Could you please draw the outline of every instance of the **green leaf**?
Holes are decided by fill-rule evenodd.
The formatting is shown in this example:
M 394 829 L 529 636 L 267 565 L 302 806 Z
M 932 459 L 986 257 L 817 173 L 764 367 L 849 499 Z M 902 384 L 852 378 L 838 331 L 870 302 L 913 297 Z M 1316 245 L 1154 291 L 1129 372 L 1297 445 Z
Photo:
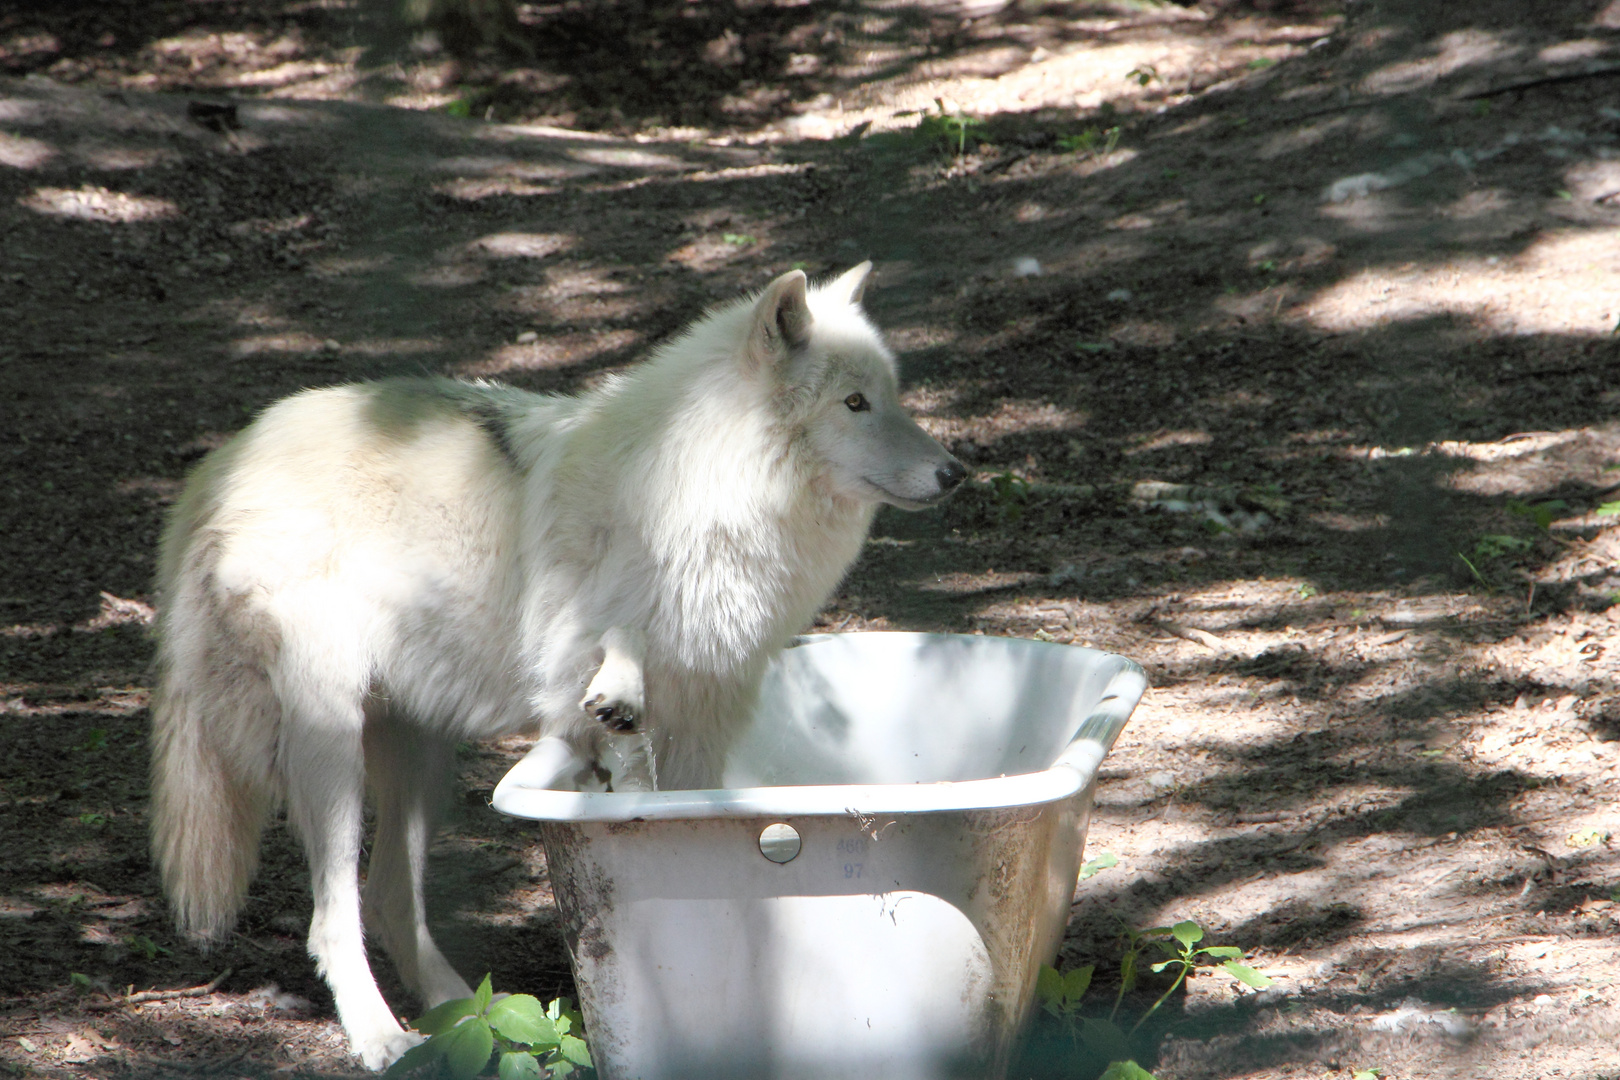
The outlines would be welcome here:
M 585 1041 L 574 1036 L 566 1035 L 561 1038 L 559 1049 L 564 1059 L 582 1067 L 591 1068 L 593 1064 Z
M 473 1017 L 437 1037 L 436 1041 L 444 1043 L 443 1055 L 453 1080 L 472 1080 L 488 1063 L 494 1048 L 494 1038 L 488 1023 L 480 1017 Z
M 1249 966 L 1229 960 L 1219 965 L 1235 978 L 1254 989 L 1263 989 L 1272 985 L 1273 980 Z
M 1604 503 L 1600 505 L 1596 512 L 1597 516 L 1611 516 L 1620 515 L 1620 501 Z
M 383 1075 L 386 1080 L 406 1075 L 430 1064 L 436 1063 L 443 1055 L 443 1045 L 441 1040 L 430 1039 L 407 1050 L 403 1055 L 390 1065 Z
M 1086 965 L 1069 971 L 1063 978 L 1062 992 L 1066 1003 L 1076 1002 L 1083 997 L 1090 985 L 1094 972 L 1094 965 Z
M 1121 993 L 1128 993 L 1135 987 L 1138 973 L 1138 958 L 1135 951 L 1126 951 L 1121 960 Z
M 1129 1043 L 1123 1031 L 1116 1025 L 1109 1021 L 1095 1018 L 1083 1018 L 1081 1022 L 1080 1038 L 1087 1048 L 1100 1057 L 1110 1060 L 1127 1060 L 1132 1056 Z
M 1064 981 L 1062 976 L 1054 967 L 1043 965 L 1039 971 L 1036 987 L 1036 995 L 1038 1000 L 1047 1005 L 1054 1005 L 1062 999 Z
M 1105 851 L 1084 863 L 1079 872 L 1079 880 L 1084 881 L 1104 870 L 1118 865 L 1119 860 L 1114 854 Z
M 524 1051 L 503 1053 L 499 1061 L 498 1074 L 500 1080 L 538 1080 L 542 1075 L 541 1067 L 534 1054 Z
M 557 1060 L 548 1066 L 551 1076 L 555 1080 L 560 1080 L 572 1075 L 575 1071 L 574 1066 L 569 1062 L 565 1060 Z
M 560 1035 L 557 1024 L 552 1021 L 539 1001 L 531 995 L 519 994 L 504 998 L 491 1004 L 487 1014 L 488 1023 L 502 1036 L 516 1043 L 549 1049 L 557 1045 Z
M 1132 1060 L 1113 1062 L 1100 1076 L 1097 1080 L 1155 1080 L 1153 1075 Z
M 1201 953 L 1213 957 L 1222 958 L 1241 959 L 1243 955 L 1242 949 L 1234 946 L 1212 946 L 1197 950 Z
M 1183 964 L 1185 967 L 1185 962 L 1179 957 L 1175 957 L 1152 965 L 1150 970 L 1155 973 L 1161 972 L 1166 968 L 1174 964 Z
M 414 1029 L 430 1036 L 439 1034 L 452 1028 L 465 1017 L 473 1015 L 478 1011 L 475 998 L 462 998 L 444 1002 L 425 1013 L 411 1024 Z
M 486 974 L 474 993 L 475 1011 L 482 1016 L 488 1008 L 493 995 L 490 974 Z
M 1189 948 L 1194 944 L 1202 939 L 1204 935 L 1203 929 L 1195 922 L 1189 920 L 1177 923 L 1171 929 L 1172 936 L 1184 946 Z

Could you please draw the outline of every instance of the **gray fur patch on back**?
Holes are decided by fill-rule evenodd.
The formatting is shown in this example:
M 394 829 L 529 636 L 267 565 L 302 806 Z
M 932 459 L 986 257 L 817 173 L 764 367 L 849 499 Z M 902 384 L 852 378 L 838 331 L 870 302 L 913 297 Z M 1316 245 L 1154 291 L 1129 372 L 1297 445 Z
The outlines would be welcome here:
M 502 457 L 515 468 L 518 464 L 516 450 L 511 434 L 511 424 L 522 411 L 505 387 L 442 378 L 407 378 L 383 380 L 365 385 L 366 401 L 365 419 L 381 435 L 404 442 L 414 438 L 420 425 L 432 419 L 461 414 L 484 431 Z
M 491 438 L 504 459 L 515 468 L 519 464 L 515 446 L 511 439 L 508 411 L 498 402 L 486 398 L 466 400 L 465 405 L 467 412 Z

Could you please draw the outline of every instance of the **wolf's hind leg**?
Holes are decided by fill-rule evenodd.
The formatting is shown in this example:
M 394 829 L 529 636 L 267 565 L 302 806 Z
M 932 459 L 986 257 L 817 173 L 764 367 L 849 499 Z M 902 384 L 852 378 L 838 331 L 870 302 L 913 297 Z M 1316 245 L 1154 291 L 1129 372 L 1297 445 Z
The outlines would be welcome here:
M 371 854 L 364 893 L 364 922 L 390 955 L 402 980 L 428 1007 L 473 994 L 471 989 L 442 955 L 427 928 L 423 895 L 425 859 L 452 774 L 453 744 L 406 721 L 384 714 L 368 716 L 364 740 L 367 776 L 376 800 L 377 831 Z
M 614 732 L 634 732 L 645 713 L 645 694 L 643 670 L 646 640 L 640 631 L 629 627 L 615 627 L 605 632 L 599 641 L 605 655 L 602 664 L 586 689 L 580 708 Z
M 339 1017 L 353 1050 L 368 1069 L 381 1070 L 421 1039 L 401 1028 L 378 989 L 368 963 L 362 931 L 358 875 L 363 799 L 362 716 L 358 701 L 317 700 L 318 680 L 312 677 L 299 694 L 283 687 L 284 708 L 280 760 L 285 776 L 289 820 L 302 840 L 310 868 L 314 907 L 308 941 L 309 952 L 332 991 Z

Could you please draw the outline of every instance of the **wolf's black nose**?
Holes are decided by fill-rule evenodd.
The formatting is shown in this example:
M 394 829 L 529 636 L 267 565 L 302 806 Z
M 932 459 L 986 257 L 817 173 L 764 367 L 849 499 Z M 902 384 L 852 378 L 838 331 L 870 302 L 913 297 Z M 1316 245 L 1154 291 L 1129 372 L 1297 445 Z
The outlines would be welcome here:
M 941 490 L 947 492 L 954 490 L 966 478 L 966 470 L 960 462 L 953 459 L 936 470 L 936 479 Z

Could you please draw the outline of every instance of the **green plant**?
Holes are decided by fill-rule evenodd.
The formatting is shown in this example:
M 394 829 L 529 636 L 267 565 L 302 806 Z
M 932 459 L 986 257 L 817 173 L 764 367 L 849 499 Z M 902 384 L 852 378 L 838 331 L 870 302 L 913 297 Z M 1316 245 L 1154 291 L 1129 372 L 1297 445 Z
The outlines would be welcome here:
M 1119 861 L 1117 857 L 1110 852 L 1105 851 L 1093 858 L 1088 860 L 1081 866 L 1078 877 L 1082 881 L 1089 879 L 1102 871 L 1118 865 Z
M 1504 534 L 1484 534 L 1474 545 L 1473 554 L 1476 560 L 1486 561 L 1525 551 L 1533 547 L 1533 541 Z
M 745 233 L 723 233 L 722 238 L 724 243 L 734 246 L 743 247 L 750 246 L 758 242 L 756 237 Z
M 1152 1074 L 1132 1060 L 1114 1062 L 1100 1075 L 1099 1080 L 1155 1080 Z
M 991 476 L 989 481 L 992 491 L 992 496 L 998 508 L 998 517 L 1004 522 L 1015 522 L 1021 517 L 1028 498 L 1031 485 L 1025 480 L 1010 472 L 1003 472 Z
M 1061 974 L 1051 966 L 1043 965 L 1038 974 L 1036 993 L 1042 1008 L 1053 1016 L 1074 1023 L 1078 1022 L 1078 1010 L 1081 1000 L 1088 989 L 1095 969 L 1095 965 L 1086 965 Z
M 1193 970 L 1199 957 L 1213 958 L 1222 961 L 1218 966 L 1235 979 L 1254 989 L 1264 989 L 1272 984 L 1272 980 L 1248 965 L 1243 964 L 1244 952 L 1235 946 L 1219 946 L 1193 947 L 1205 937 L 1202 927 L 1190 920 L 1167 927 L 1157 927 L 1133 935 L 1133 945 L 1155 944 L 1173 953 L 1169 959 L 1152 965 L 1150 970 L 1157 973 L 1176 966 L 1176 976 L 1170 987 L 1156 1000 L 1131 1029 L 1131 1035 L 1171 996 Z
M 93 812 L 86 812 L 78 815 L 78 819 L 81 824 L 94 827 L 98 827 L 105 824 L 107 820 L 106 816 L 102 814 Z
M 1588 847 L 1606 845 L 1612 836 L 1607 830 L 1589 827 L 1575 831 L 1566 838 L 1566 843 L 1571 847 Z
M 1258 57 L 1249 61 L 1245 65 L 1246 69 L 1251 71 L 1258 70 L 1262 70 L 1274 66 L 1277 62 L 1275 59 L 1267 57 Z
M 1379 1080 L 1383 1073 L 1383 1069 L 1379 1067 L 1360 1069 L 1353 1070 L 1351 1080 Z
M 1547 530 L 1560 513 L 1568 509 L 1569 505 L 1566 501 L 1554 499 L 1531 504 L 1518 500 L 1509 501 L 1507 508 L 1511 514 L 1531 520 L 1542 530 Z
M 96 752 L 105 748 L 108 734 L 107 730 L 102 728 L 94 728 L 89 732 L 85 741 L 78 749 L 88 752 Z
M 1062 136 L 1058 140 L 1058 146 L 1064 153 L 1080 153 L 1090 156 L 1101 157 L 1111 153 L 1117 146 L 1123 130 L 1118 126 L 1113 126 L 1106 129 L 1089 128 L 1075 135 Z
M 148 961 L 154 960 L 160 954 L 168 955 L 172 951 L 158 944 L 148 937 L 144 936 L 136 936 L 129 941 L 130 949 L 140 954 Z
M 1600 505 L 1596 512 L 1597 516 L 1611 516 L 1620 515 L 1620 501 L 1604 503 Z
M 1089 988 L 1095 969 L 1093 964 L 1062 973 L 1049 966 L 1043 966 L 1038 973 L 1035 998 L 1046 1012 L 1061 1022 L 1075 1045 L 1084 1045 L 1091 1051 L 1109 1062 L 1127 1061 L 1132 1057 L 1128 1039 L 1112 1020 L 1081 1016 L 1079 1011 L 1082 999 Z
M 544 1007 L 534 996 L 521 994 L 494 1000 L 490 977 L 487 973 L 472 997 L 445 1002 L 420 1017 L 411 1026 L 429 1038 L 400 1057 L 383 1075 L 394 1078 L 442 1062 L 452 1080 L 470 1080 L 488 1068 L 493 1054 L 499 1054 L 497 1073 L 501 1080 L 538 1080 L 542 1077 L 562 1078 L 593 1065 L 585 1041 L 577 1034 L 582 1022 L 566 999 L 557 999 Z
M 1189 976 L 1201 958 L 1215 959 L 1227 974 L 1253 988 L 1262 989 L 1273 984 L 1268 977 L 1243 963 L 1243 950 L 1233 946 L 1197 946 L 1205 931 L 1194 921 L 1184 921 L 1174 925 L 1138 931 L 1125 929 L 1125 946 L 1120 965 L 1120 984 L 1107 1018 L 1081 1015 L 1081 1003 L 1093 980 L 1095 965 L 1089 965 L 1063 973 L 1044 965 L 1037 977 L 1036 998 L 1043 1010 L 1064 1024 L 1072 1041 L 1111 1063 L 1103 1077 L 1118 1080 L 1153 1080 L 1152 1076 L 1132 1060 L 1131 1038 Z M 1173 955 L 1149 967 L 1154 973 L 1177 967 L 1173 983 L 1126 1032 L 1116 1022 L 1124 996 L 1136 987 L 1144 952 L 1156 947 Z
M 959 110 L 948 109 L 943 98 L 935 98 L 938 113 L 925 114 L 919 122 L 915 131 L 925 140 L 942 144 L 947 148 L 954 144 L 956 157 L 965 155 L 966 141 L 971 131 L 983 127 L 983 122 L 967 116 Z
M 1138 64 L 1125 78 L 1137 82 L 1138 86 L 1146 87 L 1153 81 L 1159 78 L 1158 72 L 1152 64 Z
M 75 991 L 80 993 L 89 992 L 92 988 L 92 983 L 90 978 L 85 974 L 78 972 L 69 972 L 69 984 Z

